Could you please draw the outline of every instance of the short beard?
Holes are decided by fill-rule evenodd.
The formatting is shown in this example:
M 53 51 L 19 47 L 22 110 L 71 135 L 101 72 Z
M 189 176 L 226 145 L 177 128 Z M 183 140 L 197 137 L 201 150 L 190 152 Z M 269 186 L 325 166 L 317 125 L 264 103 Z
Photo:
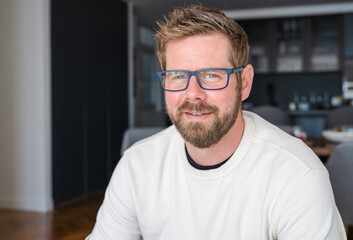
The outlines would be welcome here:
M 185 141 L 189 142 L 189 143 L 198 148 L 208 148 L 218 143 L 229 131 L 235 123 L 238 116 L 238 113 L 241 106 L 241 91 L 237 91 L 233 109 L 229 112 L 224 113 L 225 115 L 221 117 L 219 115 L 219 109 L 215 106 L 208 105 L 202 102 L 197 104 L 188 102 L 183 103 L 182 105 L 178 107 L 177 112 L 175 117 L 167 108 L 167 113 L 171 121 L 176 127 L 179 132 Z M 209 127 L 205 126 L 203 123 L 195 122 L 188 122 L 182 121 L 182 116 L 185 111 L 207 112 L 214 114 L 215 118 Z

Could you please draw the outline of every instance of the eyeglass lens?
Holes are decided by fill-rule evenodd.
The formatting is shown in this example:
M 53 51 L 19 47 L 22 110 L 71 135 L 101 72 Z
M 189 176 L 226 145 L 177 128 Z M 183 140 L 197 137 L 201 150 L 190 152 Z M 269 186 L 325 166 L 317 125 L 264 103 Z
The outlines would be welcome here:
M 228 77 L 227 72 L 223 70 L 215 70 L 214 69 L 210 70 L 200 71 L 197 77 L 199 80 L 202 87 L 208 89 L 214 89 L 223 88 L 227 85 L 227 81 Z M 161 76 L 162 83 L 164 88 L 168 90 L 178 90 L 185 89 L 188 83 L 189 77 L 188 72 L 176 71 L 166 72 Z

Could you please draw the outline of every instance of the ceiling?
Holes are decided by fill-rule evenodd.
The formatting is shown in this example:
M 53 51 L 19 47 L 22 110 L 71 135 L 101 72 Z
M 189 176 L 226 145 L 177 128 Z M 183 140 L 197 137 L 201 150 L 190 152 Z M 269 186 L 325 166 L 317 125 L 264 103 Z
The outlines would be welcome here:
M 155 28 L 155 22 L 163 19 L 163 16 L 168 14 L 168 12 L 172 11 L 174 7 L 182 6 L 186 6 L 192 4 L 196 4 L 200 3 L 205 6 L 217 8 L 221 10 L 238 10 L 281 7 L 296 6 L 321 5 L 335 3 L 335 4 L 342 3 L 353 3 L 353 0 L 240 0 L 194 0 L 124 0 L 127 2 L 132 2 L 134 7 L 134 11 L 137 18 L 138 23 Z

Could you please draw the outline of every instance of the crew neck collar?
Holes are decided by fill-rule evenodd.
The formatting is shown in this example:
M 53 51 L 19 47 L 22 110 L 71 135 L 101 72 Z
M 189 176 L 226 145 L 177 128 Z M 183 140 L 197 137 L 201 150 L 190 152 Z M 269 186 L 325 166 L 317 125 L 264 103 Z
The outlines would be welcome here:
M 254 133 L 255 126 L 254 121 L 251 116 L 251 114 L 247 114 L 244 110 L 242 115 L 244 119 L 245 124 L 243 133 L 242 138 L 236 150 L 232 156 L 223 164 L 217 168 L 208 170 L 206 171 L 198 169 L 191 165 L 188 160 L 185 151 L 185 144 L 183 139 L 181 137 L 180 146 L 180 151 L 179 151 L 182 155 L 181 160 L 182 158 L 183 165 L 187 172 L 197 178 L 202 179 L 209 180 L 222 177 L 230 173 L 235 170 L 243 159 L 251 144 Z

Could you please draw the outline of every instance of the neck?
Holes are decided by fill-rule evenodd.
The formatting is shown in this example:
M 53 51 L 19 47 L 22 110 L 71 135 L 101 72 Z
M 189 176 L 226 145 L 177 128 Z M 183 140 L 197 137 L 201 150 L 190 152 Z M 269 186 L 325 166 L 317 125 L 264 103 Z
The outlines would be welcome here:
M 199 165 L 206 166 L 215 165 L 223 161 L 231 156 L 236 150 L 240 143 L 243 134 L 245 123 L 244 125 L 244 120 L 241 113 L 240 113 L 237 118 L 235 123 L 231 129 L 228 132 L 218 143 L 213 145 L 209 148 L 200 149 L 194 146 L 188 142 L 185 143 L 189 154 L 192 159 Z

